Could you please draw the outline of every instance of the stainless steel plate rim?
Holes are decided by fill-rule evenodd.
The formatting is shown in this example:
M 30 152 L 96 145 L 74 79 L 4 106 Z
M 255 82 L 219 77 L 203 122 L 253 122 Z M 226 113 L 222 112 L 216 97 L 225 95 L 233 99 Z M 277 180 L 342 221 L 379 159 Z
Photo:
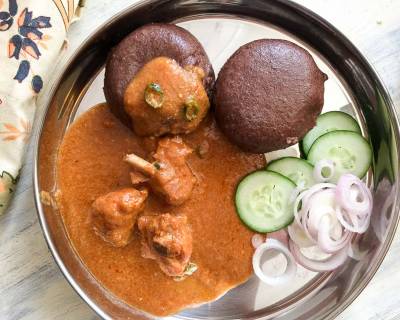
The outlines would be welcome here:
M 107 21 L 95 29 L 76 50 L 57 77 L 55 84 L 50 90 L 46 104 L 46 109 L 38 123 L 37 129 L 33 137 L 35 147 L 34 151 L 33 174 L 34 197 L 36 209 L 38 213 L 39 221 L 43 231 L 46 242 L 55 261 L 69 283 L 84 301 L 100 316 L 105 319 L 111 319 L 81 288 L 69 272 L 54 245 L 43 210 L 41 201 L 38 172 L 39 162 L 39 142 L 47 114 L 50 107 L 50 102 L 56 91 L 59 84 L 72 61 L 77 57 L 79 52 L 85 48 L 90 39 L 107 27 L 114 21 L 128 15 L 129 11 L 136 10 L 142 6 L 153 5 L 158 2 L 154 0 L 143 0 L 128 7 L 125 12 L 121 12 L 116 14 Z M 380 253 L 379 258 L 369 273 L 365 275 L 360 285 L 348 295 L 340 305 L 335 310 L 331 310 L 328 318 L 333 319 L 355 300 L 368 284 L 377 271 L 386 255 L 395 234 L 394 230 L 397 228 L 399 221 L 399 215 L 391 224 L 383 248 Z M 359 53 L 367 66 L 379 83 L 385 94 L 384 98 L 391 107 L 389 111 L 391 117 L 394 123 L 394 133 L 396 140 L 397 149 L 400 149 L 399 119 L 395 111 L 393 102 L 388 92 L 379 76 L 373 67 L 361 53 Z M 317 17 L 319 21 L 328 24 L 332 30 L 336 30 L 338 36 L 351 44 L 343 35 L 327 22 L 323 19 L 300 5 L 284 0 L 275 0 L 278 2 L 286 4 L 293 9 Z M 396 193 L 394 210 L 399 211 L 398 195 L 399 183 L 400 182 L 396 181 Z M 352 44 L 352 50 L 358 51 Z

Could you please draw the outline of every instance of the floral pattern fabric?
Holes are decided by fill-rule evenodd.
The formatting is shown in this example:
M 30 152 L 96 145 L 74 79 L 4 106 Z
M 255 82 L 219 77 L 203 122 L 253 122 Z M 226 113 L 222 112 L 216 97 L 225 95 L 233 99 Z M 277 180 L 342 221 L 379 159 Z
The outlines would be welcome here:
M 46 78 L 51 64 L 59 54 L 65 39 L 67 28 L 74 18 L 74 14 L 78 6 L 78 0 L 0 0 L 0 214 L 4 212 L 17 182 L 24 152 L 31 130 L 31 125 L 37 107 L 36 100 L 46 82 Z

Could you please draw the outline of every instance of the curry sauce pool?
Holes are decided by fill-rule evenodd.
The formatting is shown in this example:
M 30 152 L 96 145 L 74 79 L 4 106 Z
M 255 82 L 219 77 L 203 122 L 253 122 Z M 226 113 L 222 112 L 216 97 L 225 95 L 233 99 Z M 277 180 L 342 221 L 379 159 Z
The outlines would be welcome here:
M 109 111 L 107 105 L 103 104 L 91 109 L 74 122 L 66 134 L 59 152 L 57 168 L 58 172 L 58 186 L 60 191 L 59 206 L 71 241 L 80 257 L 92 274 L 106 287 L 119 298 L 137 308 L 158 316 L 165 316 L 179 311 L 190 306 L 214 300 L 229 289 L 246 281 L 253 272 L 251 262 L 254 250 L 251 245 L 252 233 L 241 223 L 235 211 L 233 199 L 236 186 L 240 179 L 248 173 L 265 166 L 264 156 L 244 153 L 226 140 L 211 117 L 205 119 L 195 132 L 182 137 L 186 144 L 196 150 L 187 160 L 195 175 L 197 181 L 191 198 L 181 206 L 175 207 L 167 205 L 154 195 L 150 194 L 144 214 L 167 212 L 186 215 L 193 230 L 193 248 L 192 261 L 198 265 L 198 270 L 184 281 L 176 282 L 161 271 L 154 260 L 141 258 L 139 235 L 135 232 L 133 239 L 127 247 L 115 248 L 103 241 L 94 233 L 90 220 L 91 203 L 101 195 L 120 188 L 131 186 L 129 173 L 131 169 L 122 159 L 127 153 L 134 153 L 145 158 L 147 154 L 144 142 L 118 121 Z

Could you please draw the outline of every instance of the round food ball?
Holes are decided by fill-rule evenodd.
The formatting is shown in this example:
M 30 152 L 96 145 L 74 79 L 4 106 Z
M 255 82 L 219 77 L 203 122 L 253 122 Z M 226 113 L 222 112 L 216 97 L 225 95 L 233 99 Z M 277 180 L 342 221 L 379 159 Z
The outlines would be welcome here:
M 104 91 L 107 103 L 110 105 L 112 112 L 126 124 L 132 123 L 124 109 L 124 99 L 125 91 L 129 83 L 146 63 L 157 57 L 167 57 L 173 59 L 182 67 L 194 66 L 202 69 L 204 73 L 203 82 L 204 87 L 209 97 L 211 97 L 213 87 L 215 79 L 213 68 L 202 46 L 194 36 L 186 30 L 173 24 L 154 23 L 142 26 L 134 31 L 125 38 L 114 48 L 108 57 L 105 70 Z
M 327 79 L 326 75 L 319 70 L 311 55 L 304 49 L 289 41 L 274 39 L 263 39 L 251 42 L 241 47 L 230 57 L 221 70 L 216 83 L 214 100 L 216 117 L 218 124 L 230 141 L 246 151 L 256 153 L 263 153 L 285 148 L 296 143 L 311 129 L 315 126 L 317 117 L 321 112 L 324 100 L 324 83 Z
M 208 111 L 210 106 L 208 97 L 202 83 L 204 75 L 203 70 L 197 67 L 183 68 L 174 60 L 164 57 L 158 57 L 145 64 L 128 85 L 125 91 L 124 102 L 125 110 L 130 116 L 135 133 L 141 136 L 160 136 L 168 133 L 173 134 L 185 134 L 195 130 Z

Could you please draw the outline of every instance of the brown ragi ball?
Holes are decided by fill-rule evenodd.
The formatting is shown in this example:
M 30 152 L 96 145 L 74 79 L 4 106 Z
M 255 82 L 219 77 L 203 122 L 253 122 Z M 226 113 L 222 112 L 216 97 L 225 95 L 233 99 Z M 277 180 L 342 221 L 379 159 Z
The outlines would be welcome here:
M 214 99 L 216 117 L 218 124 L 230 141 L 246 151 L 256 153 L 263 153 L 285 148 L 296 143 L 311 129 L 315 126 L 317 117 L 322 110 L 324 99 L 324 83 L 327 79 L 326 75 L 320 71 L 309 52 L 294 43 L 285 40 L 271 39 L 263 39 L 248 43 L 238 49 L 228 60 L 221 69 L 216 83 Z
M 106 101 L 110 106 L 113 113 L 127 125 L 130 126 L 131 122 L 124 109 L 124 95 L 126 87 L 136 74 L 146 63 L 155 58 L 163 56 L 176 60 L 181 67 L 190 65 L 197 66 L 203 69 L 205 76 L 203 80 L 204 87 L 211 99 L 215 78 L 212 66 L 204 49 L 197 39 L 189 32 L 182 28 L 172 24 L 155 23 L 145 25 L 135 30 L 126 37 L 115 47 L 111 51 L 107 59 L 105 70 L 104 90 Z

